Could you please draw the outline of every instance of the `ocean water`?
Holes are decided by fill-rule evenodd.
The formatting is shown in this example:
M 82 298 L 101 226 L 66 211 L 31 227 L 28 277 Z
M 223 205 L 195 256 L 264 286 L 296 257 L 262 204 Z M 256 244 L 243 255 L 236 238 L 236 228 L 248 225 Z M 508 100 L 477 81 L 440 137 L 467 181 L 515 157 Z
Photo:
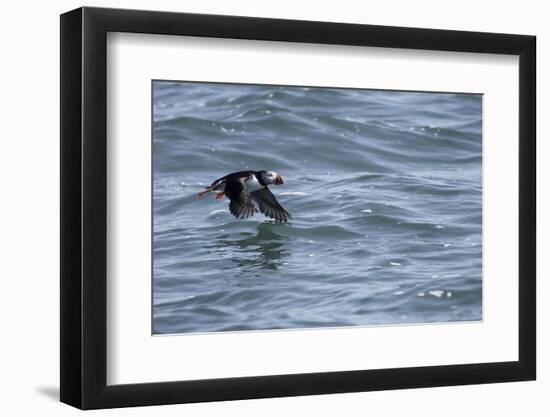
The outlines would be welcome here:
M 153 334 L 452 322 L 482 320 L 482 95 L 345 89 L 154 81 L 153 88 Z M 227 199 L 216 200 L 213 193 L 198 198 L 197 193 L 217 178 L 244 169 L 277 171 L 285 177 L 285 184 L 269 187 L 284 207 L 294 215 L 292 221 L 280 225 L 260 214 L 241 221 L 229 214 Z

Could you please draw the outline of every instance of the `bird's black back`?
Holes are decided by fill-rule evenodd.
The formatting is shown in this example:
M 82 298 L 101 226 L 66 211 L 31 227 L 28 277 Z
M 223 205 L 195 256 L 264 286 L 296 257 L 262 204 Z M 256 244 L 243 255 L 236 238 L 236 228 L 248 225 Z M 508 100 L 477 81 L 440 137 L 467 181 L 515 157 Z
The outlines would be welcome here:
M 240 171 L 232 173 L 229 174 L 216 180 L 212 183 L 212 187 L 213 186 L 217 183 L 224 180 L 227 181 L 237 180 L 242 177 L 247 177 L 254 174 L 255 175 L 262 171 L 245 170 L 247 171 Z

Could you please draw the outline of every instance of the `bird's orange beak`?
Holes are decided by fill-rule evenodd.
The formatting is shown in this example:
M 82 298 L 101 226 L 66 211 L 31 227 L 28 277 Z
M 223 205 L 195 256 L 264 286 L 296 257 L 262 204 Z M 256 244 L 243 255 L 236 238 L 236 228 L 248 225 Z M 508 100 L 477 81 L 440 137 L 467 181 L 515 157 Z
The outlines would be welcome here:
M 278 185 L 284 184 L 284 178 L 280 175 L 278 175 L 275 180 L 275 184 Z

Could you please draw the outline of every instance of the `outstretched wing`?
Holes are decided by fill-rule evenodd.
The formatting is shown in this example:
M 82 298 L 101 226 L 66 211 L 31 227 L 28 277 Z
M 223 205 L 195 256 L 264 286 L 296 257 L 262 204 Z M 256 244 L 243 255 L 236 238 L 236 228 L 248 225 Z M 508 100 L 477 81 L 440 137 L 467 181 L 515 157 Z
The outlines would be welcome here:
M 252 198 L 258 205 L 260 212 L 266 216 L 274 219 L 280 222 L 285 222 L 292 217 L 290 213 L 280 204 L 276 198 L 267 187 L 258 190 L 249 194 Z
M 230 199 L 229 210 L 236 217 L 242 219 L 253 215 L 256 210 L 249 193 L 245 189 L 243 181 L 244 177 L 238 178 L 234 178 L 228 177 L 225 184 L 224 194 Z

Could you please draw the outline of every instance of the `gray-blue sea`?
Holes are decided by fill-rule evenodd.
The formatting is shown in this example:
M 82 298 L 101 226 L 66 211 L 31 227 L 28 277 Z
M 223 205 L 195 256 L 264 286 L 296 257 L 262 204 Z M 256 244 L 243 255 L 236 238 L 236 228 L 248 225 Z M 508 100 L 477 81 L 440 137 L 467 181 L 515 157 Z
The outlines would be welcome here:
M 482 95 L 212 83 L 153 81 L 153 334 L 452 322 L 482 320 Z M 228 199 L 216 200 L 213 193 L 200 197 L 196 194 L 213 181 L 229 173 L 245 170 L 275 170 L 285 177 L 285 184 L 269 187 L 293 217 L 287 224 L 278 224 L 258 213 L 244 221 L 234 218 L 228 210 Z

